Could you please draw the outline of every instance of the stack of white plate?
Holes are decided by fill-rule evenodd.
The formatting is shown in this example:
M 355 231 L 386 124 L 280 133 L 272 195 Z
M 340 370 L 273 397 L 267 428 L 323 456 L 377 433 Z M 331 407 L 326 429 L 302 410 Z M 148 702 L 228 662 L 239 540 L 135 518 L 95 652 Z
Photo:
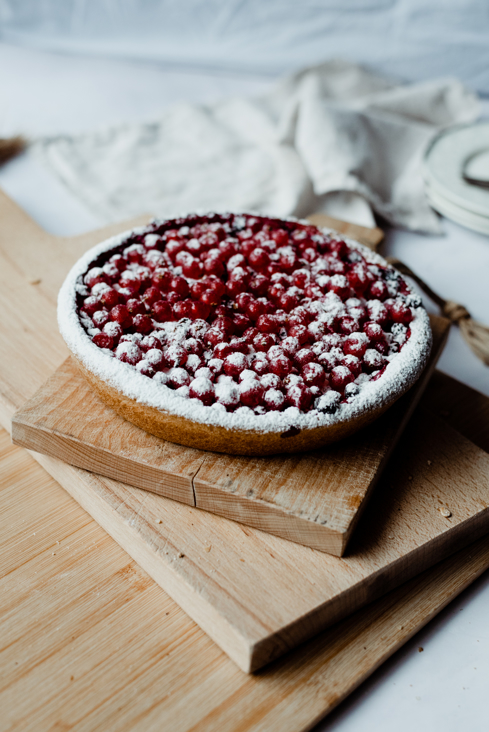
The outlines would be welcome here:
M 423 170 L 426 192 L 431 205 L 440 213 L 462 225 L 482 233 L 489 234 L 489 121 L 480 123 L 460 126 L 439 133 L 431 143 L 424 157 Z

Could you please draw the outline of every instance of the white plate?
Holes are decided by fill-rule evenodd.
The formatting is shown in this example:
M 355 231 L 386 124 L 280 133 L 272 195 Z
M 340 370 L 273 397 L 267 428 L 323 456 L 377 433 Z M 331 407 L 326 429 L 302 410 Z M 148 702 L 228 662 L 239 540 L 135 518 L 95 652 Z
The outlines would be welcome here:
M 469 183 L 465 181 L 463 175 L 466 168 L 472 164 L 476 155 L 489 152 L 489 121 L 479 123 L 460 126 L 441 132 L 434 138 L 425 154 L 423 165 L 423 175 L 427 186 L 441 197 L 450 201 L 461 209 L 469 211 L 484 217 L 489 217 L 489 190 Z
M 443 196 L 440 195 L 437 190 L 433 189 L 430 185 L 426 185 L 426 192 L 430 205 L 441 214 L 462 225 L 475 231 L 485 234 L 489 234 L 489 216 L 484 216 L 470 211 L 465 208 L 459 206 Z

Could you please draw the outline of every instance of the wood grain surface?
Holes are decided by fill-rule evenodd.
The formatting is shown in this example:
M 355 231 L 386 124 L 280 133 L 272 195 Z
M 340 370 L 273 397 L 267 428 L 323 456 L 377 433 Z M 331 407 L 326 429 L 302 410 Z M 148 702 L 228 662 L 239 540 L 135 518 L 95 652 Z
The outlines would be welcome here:
M 1 729 L 27 731 L 158 730 L 235 732 L 239 723 L 240 732 L 302 732 L 326 715 L 388 657 L 489 566 L 489 542 L 484 538 L 389 594 L 253 676 L 242 673 L 171 599 L 25 451 L 10 445 L 6 432 L 0 432 L 0 545 L 0 679 Z M 0 276 L 5 293 L 14 298 L 1 304 L 24 334 L 0 327 L 1 362 L 0 407 L 3 423 L 37 389 L 66 355 L 57 333 L 52 334 L 55 291 L 61 280 L 43 261 L 42 251 L 59 253 L 62 268 L 93 241 L 93 235 L 63 242 L 43 232 L 0 192 Z M 461 406 L 449 417 L 457 430 L 468 426 L 473 404 L 478 403 L 478 424 L 486 429 L 485 436 L 469 428 L 469 436 L 487 451 L 488 400 L 445 376 L 433 393 L 429 385 L 430 409 L 445 416 L 447 398 Z M 42 286 L 28 284 L 47 270 Z M 14 361 L 17 357 L 23 368 L 17 377 Z M 32 358 L 41 343 L 42 359 Z M 48 324 L 48 329 L 35 328 L 40 321 Z M 470 406 L 464 414 L 463 405 L 469 400 Z
M 104 404 L 83 377 L 72 359 L 68 359 L 15 415 L 12 421 L 12 437 L 15 444 L 56 457 L 70 464 L 188 504 L 319 550 L 341 557 L 371 491 L 425 388 L 448 334 L 449 320 L 432 316 L 434 344 L 429 364 L 415 386 L 378 420 L 352 438 L 310 453 L 257 458 L 231 456 L 206 452 L 170 443 L 149 434 L 124 419 Z
M 330 623 L 384 592 L 487 529 L 487 456 L 443 423 L 433 423 L 425 415 L 410 429 L 411 438 L 399 459 L 395 476 L 386 479 L 386 499 L 379 510 L 369 511 L 362 523 L 371 538 L 362 545 L 360 532 L 355 552 L 343 560 L 297 545 L 192 508 L 70 466 L 48 456 L 35 456 L 48 470 L 199 624 L 246 670 L 258 668 Z M 5 196 L 0 196 L 1 298 L 7 316 L 1 322 L 1 346 L 6 356 L 0 379 L 0 404 L 2 423 L 8 427 L 14 411 L 26 401 L 67 356 L 55 326 L 55 294 L 70 264 L 90 245 L 108 234 L 104 231 L 61 241 L 42 232 Z M 438 439 L 425 456 L 434 430 L 438 430 Z M 452 515 L 447 518 L 437 508 L 449 506 Z
M 373 228 L 365 227 L 340 220 L 321 213 L 317 213 L 308 217 L 312 224 L 321 227 L 326 227 L 331 228 L 345 235 L 358 241 L 367 246 L 372 250 L 376 251 L 384 237 L 383 231 L 378 227 Z
M 489 539 L 481 539 L 313 639 L 253 676 L 241 672 L 169 597 L 25 451 L 11 445 L 7 433 L 0 430 L 0 687 L 0 729 L 25 732 L 94 732 L 150 732 L 168 729 L 177 732 L 305 732 L 334 708 L 393 653 L 489 566 Z M 459 393 L 459 383 L 449 383 L 445 396 Z M 486 399 L 485 418 L 489 421 Z

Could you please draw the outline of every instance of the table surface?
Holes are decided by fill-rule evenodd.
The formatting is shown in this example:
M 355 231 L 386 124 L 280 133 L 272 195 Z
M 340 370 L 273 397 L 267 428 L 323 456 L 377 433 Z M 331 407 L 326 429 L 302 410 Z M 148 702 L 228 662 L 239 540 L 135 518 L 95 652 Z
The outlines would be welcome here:
M 270 78 L 240 74 L 217 74 L 170 70 L 157 65 L 51 54 L 0 44 L 0 87 L 2 94 L 0 136 L 22 133 L 31 136 L 90 130 L 122 121 L 140 121 L 154 119 L 163 108 L 177 101 L 212 101 L 232 94 L 246 95 L 258 93 L 270 87 Z M 327 719 L 317 727 L 317 731 L 336 730 L 344 732 L 362 727 L 363 732 L 390 732 L 394 722 L 398 732 L 417 730 L 453 732 L 464 727 L 474 732 L 486 730 L 486 697 L 489 674 L 489 632 L 487 624 L 487 608 L 489 604 L 489 575 L 487 571 L 483 576 L 386 663 Z M 474 317 L 487 323 L 489 319 L 489 237 L 469 231 L 447 220 L 443 220 L 444 237 L 428 237 L 394 229 L 387 229 L 383 253 L 398 256 L 429 282 L 435 291 L 466 306 Z M 47 230 L 60 235 L 76 234 L 103 224 L 56 179 L 31 153 L 0 168 L 0 186 L 40 224 Z M 467 348 L 455 327 L 439 364 L 440 369 L 489 396 L 489 371 Z M 489 117 L 489 102 L 483 102 L 484 115 Z

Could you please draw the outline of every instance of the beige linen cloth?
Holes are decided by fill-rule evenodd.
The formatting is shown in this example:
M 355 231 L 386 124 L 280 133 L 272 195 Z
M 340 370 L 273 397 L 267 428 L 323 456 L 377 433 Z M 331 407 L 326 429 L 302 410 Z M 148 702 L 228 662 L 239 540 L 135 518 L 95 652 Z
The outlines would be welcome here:
M 165 217 L 197 210 L 252 210 L 280 216 L 301 216 L 318 211 L 366 225 L 373 225 L 372 209 L 392 224 L 427 233 L 440 233 L 438 218 L 426 201 L 421 174 L 422 155 L 431 137 L 442 127 L 475 120 L 480 110 L 477 98 L 454 78 L 404 85 L 379 76 L 352 63 L 333 61 L 303 70 L 277 84 L 267 95 L 252 99 L 232 98 L 209 105 L 180 103 L 167 109 L 158 120 L 144 124 L 123 125 L 82 135 L 64 135 L 38 141 L 37 146 L 45 160 L 79 198 L 106 222 L 146 212 Z

